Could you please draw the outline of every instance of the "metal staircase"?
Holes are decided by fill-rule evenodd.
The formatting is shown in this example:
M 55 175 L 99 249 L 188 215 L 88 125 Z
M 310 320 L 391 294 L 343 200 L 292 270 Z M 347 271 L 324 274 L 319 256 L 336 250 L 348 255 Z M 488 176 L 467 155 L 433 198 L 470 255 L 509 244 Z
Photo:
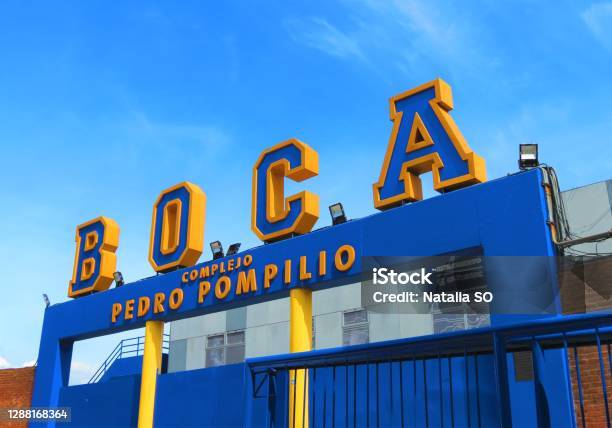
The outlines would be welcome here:
M 144 354 L 144 336 L 140 336 L 138 337 L 130 338 L 121 340 L 118 344 L 96 371 L 88 382 L 89 384 L 98 382 L 110 368 L 116 360 L 123 358 L 134 357 L 140 356 Z M 163 334 L 162 351 L 164 353 L 168 353 L 169 347 L 169 334 Z

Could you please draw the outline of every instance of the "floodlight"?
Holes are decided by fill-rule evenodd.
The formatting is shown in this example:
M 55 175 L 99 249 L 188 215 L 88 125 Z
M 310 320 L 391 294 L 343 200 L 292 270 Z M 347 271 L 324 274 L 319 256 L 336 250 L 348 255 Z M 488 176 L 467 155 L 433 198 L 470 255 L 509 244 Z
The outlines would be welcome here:
M 50 301 L 47 294 L 45 293 L 42 294 L 45 305 L 45 308 L 48 308 L 50 305 Z
M 117 288 L 123 286 L 124 284 L 124 280 L 121 272 L 119 271 L 113 273 L 114 280 Z
M 210 243 L 210 247 L 213 255 L 213 260 L 221 258 L 225 257 L 224 256 L 223 248 L 221 242 L 217 240 Z
M 230 256 L 235 254 L 238 253 L 239 249 L 240 249 L 241 243 L 233 243 L 235 244 L 231 244 L 227 252 L 227 256 Z
M 538 144 L 520 144 L 519 151 L 519 170 L 525 170 L 529 168 L 537 167 L 539 165 L 538 158 Z
M 341 203 L 335 203 L 337 204 L 330 205 L 329 208 L 330 213 L 332 220 L 333 225 L 335 225 L 343 223 L 347 221 L 347 218 L 344 211 L 343 207 Z

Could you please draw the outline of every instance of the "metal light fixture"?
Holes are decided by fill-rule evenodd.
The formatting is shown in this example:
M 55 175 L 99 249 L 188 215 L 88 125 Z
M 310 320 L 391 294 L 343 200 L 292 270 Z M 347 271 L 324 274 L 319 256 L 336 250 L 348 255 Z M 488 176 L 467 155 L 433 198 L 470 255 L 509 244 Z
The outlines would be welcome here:
M 48 308 L 50 305 L 50 301 L 47 294 L 45 293 L 44 292 L 42 296 L 45 304 L 45 308 Z
M 223 248 L 221 242 L 217 240 L 210 243 L 210 247 L 213 255 L 213 260 L 219 259 L 224 257 L 224 253 Z
M 529 168 L 537 167 L 539 165 L 538 156 L 538 144 L 520 144 L 519 151 L 519 170 L 525 170 Z
M 241 243 L 233 243 L 235 244 L 231 244 L 227 252 L 227 256 L 230 256 L 235 254 L 238 253 L 239 249 L 240 249 Z
M 117 288 L 123 286 L 124 284 L 124 280 L 121 272 L 119 271 L 113 273 L 114 280 Z
M 329 208 L 330 213 L 332 220 L 332 224 L 335 225 L 343 223 L 347 221 L 347 216 L 346 218 L 345 212 L 341 203 L 335 203 L 337 204 L 330 205 Z

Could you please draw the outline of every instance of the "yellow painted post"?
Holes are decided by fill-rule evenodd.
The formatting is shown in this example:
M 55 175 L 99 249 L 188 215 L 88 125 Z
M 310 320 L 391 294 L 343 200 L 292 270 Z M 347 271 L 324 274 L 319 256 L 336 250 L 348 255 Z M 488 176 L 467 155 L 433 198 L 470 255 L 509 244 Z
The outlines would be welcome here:
M 165 324 L 161 321 L 147 321 L 145 327 L 145 332 L 144 351 L 142 367 L 140 398 L 138 421 L 138 428 L 152 428 L 154 414 L 157 376 L 161 370 L 162 358 L 163 328 Z
M 308 289 L 295 288 L 290 291 L 290 352 L 300 352 L 312 350 L 312 291 Z M 290 385 L 289 386 L 289 428 L 306 428 L 309 426 L 308 419 L 308 395 L 307 370 L 294 370 L 289 372 Z

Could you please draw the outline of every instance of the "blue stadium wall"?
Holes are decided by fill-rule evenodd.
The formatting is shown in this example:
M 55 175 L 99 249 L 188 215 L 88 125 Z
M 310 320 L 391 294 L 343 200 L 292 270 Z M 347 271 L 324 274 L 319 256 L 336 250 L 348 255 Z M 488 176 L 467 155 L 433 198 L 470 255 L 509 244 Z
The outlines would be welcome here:
M 535 169 L 390 210 L 337 226 L 316 231 L 303 236 L 249 250 L 255 258 L 282 260 L 286 253 L 296 254 L 303 248 L 323 248 L 330 243 L 346 240 L 358 241 L 359 255 L 420 256 L 435 255 L 479 247 L 485 256 L 554 256 L 555 252 L 546 220 L 548 216 L 541 172 Z M 145 320 L 116 328 L 99 322 L 97 317 L 107 317 L 96 312 L 98 307 L 109 307 L 109 302 L 129 299 L 132 287 L 122 287 L 59 305 L 65 307 L 46 312 L 32 406 L 72 406 L 74 426 L 134 426 L 138 415 L 139 376 L 124 376 L 101 383 L 67 387 L 67 372 L 73 341 L 143 326 Z M 267 399 L 252 398 L 252 380 L 245 364 L 159 375 L 155 414 L 156 426 L 261 426 L 267 417 Z M 560 350 L 545 354 L 546 363 L 544 377 L 549 393 L 547 400 L 554 408 L 552 426 L 563 426 L 570 418 L 572 401 L 566 377 L 565 358 Z M 517 426 L 534 426 L 535 395 L 531 384 L 511 381 L 513 423 Z M 492 363 L 485 356 L 480 362 L 482 368 L 481 385 L 483 389 L 481 414 L 483 426 L 497 425 Z M 417 402 L 427 390 L 431 390 L 431 406 L 435 406 L 435 393 L 440 382 L 433 367 L 426 382 L 421 378 L 411 400 Z M 529 293 L 529 284 L 502 275 L 487 282 L 493 292 L 511 287 Z M 238 306 L 240 302 L 218 308 L 195 309 L 187 307 L 184 313 L 174 314 L 174 319 L 199 315 Z M 397 385 L 389 385 L 392 367 L 381 363 L 379 370 L 388 371 L 377 386 L 391 397 Z M 491 315 L 491 325 L 502 325 L 537 317 L 527 316 Z M 367 420 L 371 408 L 362 405 L 357 408 L 359 421 Z M 379 405 L 381 419 L 385 420 L 384 409 L 391 404 L 382 393 Z M 64 326 L 71 321 L 67 314 L 82 316 L 82 325 Z M 164 287 L 165 278 L 179 274 L 170 273 L 156 278 L 160 287 Z M 280 392 L 274 405 L 287 409 Z M 459 393 L 456 416 L 461 419 L 461 399 Z M 547 290 L 558 309 L 555 289 Z M 346 399 L 338 389 L 334 397 L 341 401 Z M 320 386 L 324 394 L 329 393 L 330 386 Z M 509 370 L 513 370 L 512 359 L 508 358 Z M 555 275 L 555 266 L 550 265 L 551 275 Z M 436 420 L 429 420 L 430 426 L 437 426 Z M 419 418 L 419 410 L 415 408 L 415 417 Z M 396 424 L 389 419 L 385 425 Z M 274 297 L 286 297 L 282 292 Z M 361 391 L 368 393 L 365 385 Z

